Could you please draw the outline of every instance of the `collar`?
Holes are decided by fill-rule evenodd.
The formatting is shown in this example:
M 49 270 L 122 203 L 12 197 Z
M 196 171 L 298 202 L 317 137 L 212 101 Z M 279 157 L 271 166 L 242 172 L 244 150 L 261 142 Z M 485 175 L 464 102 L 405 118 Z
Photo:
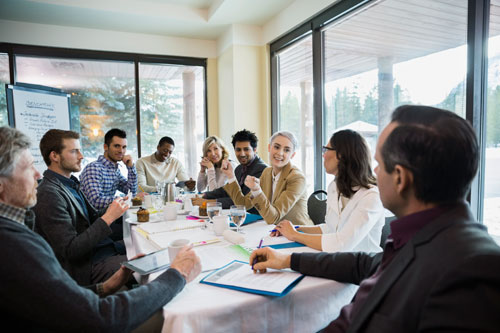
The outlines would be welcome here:
M 114 163 L 105 158 L 104 155 L 100 155 L 97 161 L 102 164 L 106 167 L 109 168 L 118 169 L 118 163 Z
M 13 206 L 0 202 L 0 216 L 14 221 L 19 223 L 25 225 L 25 220 L 28 214 L 28 210 L 26 209 Z
M 53 171 L 49 169 L 47 169 L 44 173 L 44 177 L 49 176 L 55 177 L 57 179 L 64 185 L 72 188 L 78 190 L 80 186 L 80 183 L 76 177 L 72 175 L 68 178 Z
M 391 232 L 387 239 L 393 239 L 394 248 L 397 249 L 403 246 L 420 230 L 447 211 L 453 208 L 453 206 L 447 205 L 443 205 L 415 213 L 405 216 L 391 222 L 390 225 Z

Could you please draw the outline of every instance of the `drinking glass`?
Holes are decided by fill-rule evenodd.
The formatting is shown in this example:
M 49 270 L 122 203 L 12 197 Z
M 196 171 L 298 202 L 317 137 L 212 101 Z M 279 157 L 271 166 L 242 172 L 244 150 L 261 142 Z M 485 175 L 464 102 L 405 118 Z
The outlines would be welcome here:
M 165 182 L 156 180 L 155 182 L 157 193 L 161 198 L 164 198 L 165 190 Z
M 244 222 L 246 218 L 246 209 L 244 205 L 232 205 L 230 208 L 230 214 L 232 221 L 237 227 L 237 228 L 236 232 L 240 233 L 244 232 L 240 231 L 240 227 Z
M 221 215 L 222 211 L 222 203 L 218 202 L 207 202 L 207 214 L 211 223 L 213 223 L 213 222 L 212 218 L 215 216 Z
M 153 200 L 153 206 L 155 209 L 155 210 L 159 212 L 163 207 L 163 200 L 161 196 L 162 195 L 153 195 L 152 202 Z

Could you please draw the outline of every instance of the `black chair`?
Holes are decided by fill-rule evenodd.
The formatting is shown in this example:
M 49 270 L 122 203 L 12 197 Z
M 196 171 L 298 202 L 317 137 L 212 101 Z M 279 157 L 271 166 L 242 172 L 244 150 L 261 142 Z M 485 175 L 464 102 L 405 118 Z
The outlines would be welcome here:
M 395 216 L 385 217 L 385 223 L 382 230 L 382 234 L 381 239 L 380 246 L 384 249 L 387 238 L 390 233 L 390 222 L 391 222 L 397 218 Z
M 308 214 L 311 219 L 315 225 L 320 224 L 325 222 L 326 208 L 326 202 L 327 192 L 323 190 L 316 190 L 309 196 L 307 204 Z

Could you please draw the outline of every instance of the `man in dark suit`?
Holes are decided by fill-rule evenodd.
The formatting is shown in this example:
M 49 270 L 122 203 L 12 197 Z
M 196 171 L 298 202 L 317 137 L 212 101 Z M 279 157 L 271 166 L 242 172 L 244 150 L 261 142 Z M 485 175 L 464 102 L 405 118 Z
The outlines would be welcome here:
M 485 227 L 475 221 L 465 199 L 478 168 L 479 152 L 476 136 L 467 121 L 450 112 L 430 107 L 406 105 L 394 110 L 391 122 L 380 135 L 376 153 L 378 186 L 383 204 L 396 215 L 397 219 L 390 224 L 391 230 L 383 252 L 378 254 L 358 253 L 310 253 L 285 255 L 267 248 L 253 251 L 250 262 L 257 258 L 258 263 L 253 266 L 256 271 L 263 271 L 267 268 L 291 268 L 305 274 L 323 277 L 360 286 L 352 302 L 343 307 L 339 316 L 325 328 L 324 332 L 463 332 L 497 332 L 500 326 L 500 248 L 487 233 Z
M 257 148 L 258 138 L 254 133 L 245 129 L 235 133 L 232 137 L 232 144 L 237 158 L 240 164 L 235 169 L 235 177 L 241 188 L 244 195 L 246 195 L 250 190 L 243 182 L 248 175 L 259 178 L 264 170 L 267 166 L 257 154 Z M 233 201 L 224 189 L 221 187 L 213 191 L 205 192 L 202 197 L 193 199 L 193 204 L 200 205 L 205 201 L 213 201 L 222 202 L 222 209 L 229 209 L 232 204 L 233 206 Z M 248 212 L 258 214 L 258 212 L 254 209 L 252 209 Z
M 36 215 L 35 229 L 51 246 L 64 269 L 81 285 L 88 285 L 103 282 L 119 269 L 122 262 L 127 260 L 123 241 L 114 241 L 109 237 L 112 232 L 111 224 L 125 212 L 127 207 L 122 198 L 115 199 L 106 210 L 99 212 L 91 205 L 80 189 L 79 182 L 71 173 L 81 171 L 81 162 L 83 158 L 80 150 L 79 133 L 54 129 L 44 134 L 40 142 L 41 153 L 48 168 L 44 173 L 44 177 L 38 188 L 37 203 L 33 209 Z

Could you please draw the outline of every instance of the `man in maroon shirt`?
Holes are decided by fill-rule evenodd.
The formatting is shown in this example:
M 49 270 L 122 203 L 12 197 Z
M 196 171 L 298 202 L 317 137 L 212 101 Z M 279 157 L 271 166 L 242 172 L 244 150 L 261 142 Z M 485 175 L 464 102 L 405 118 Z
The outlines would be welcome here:
M 406 105 L 397 108 L 393 113 L 391 122 L 380 135 L 375 156 L 378 163 L 376 171 L 381 198 L 384 206 L 396 215 L 397 219 L 391 223 L 391 232 L 382 253 L 309 253 L 286 255 L 267 248 L 254 251 L 250 258 L 250 263 L 257 259 L 254 269 L 262 273 L 267 268 L 291 268 L 302 273 L 360 285 L 352 302 L 343 307 L 339 316 L 324 328 L 324 332 L 457 332 L 498 332 L 500 325 L 500 248 L 487 233 L 485 227 L 476 222 L 465 199 L 478 168 L 479 154 L 477 139 L 469 123 L 451 112 L 431 107 Z

